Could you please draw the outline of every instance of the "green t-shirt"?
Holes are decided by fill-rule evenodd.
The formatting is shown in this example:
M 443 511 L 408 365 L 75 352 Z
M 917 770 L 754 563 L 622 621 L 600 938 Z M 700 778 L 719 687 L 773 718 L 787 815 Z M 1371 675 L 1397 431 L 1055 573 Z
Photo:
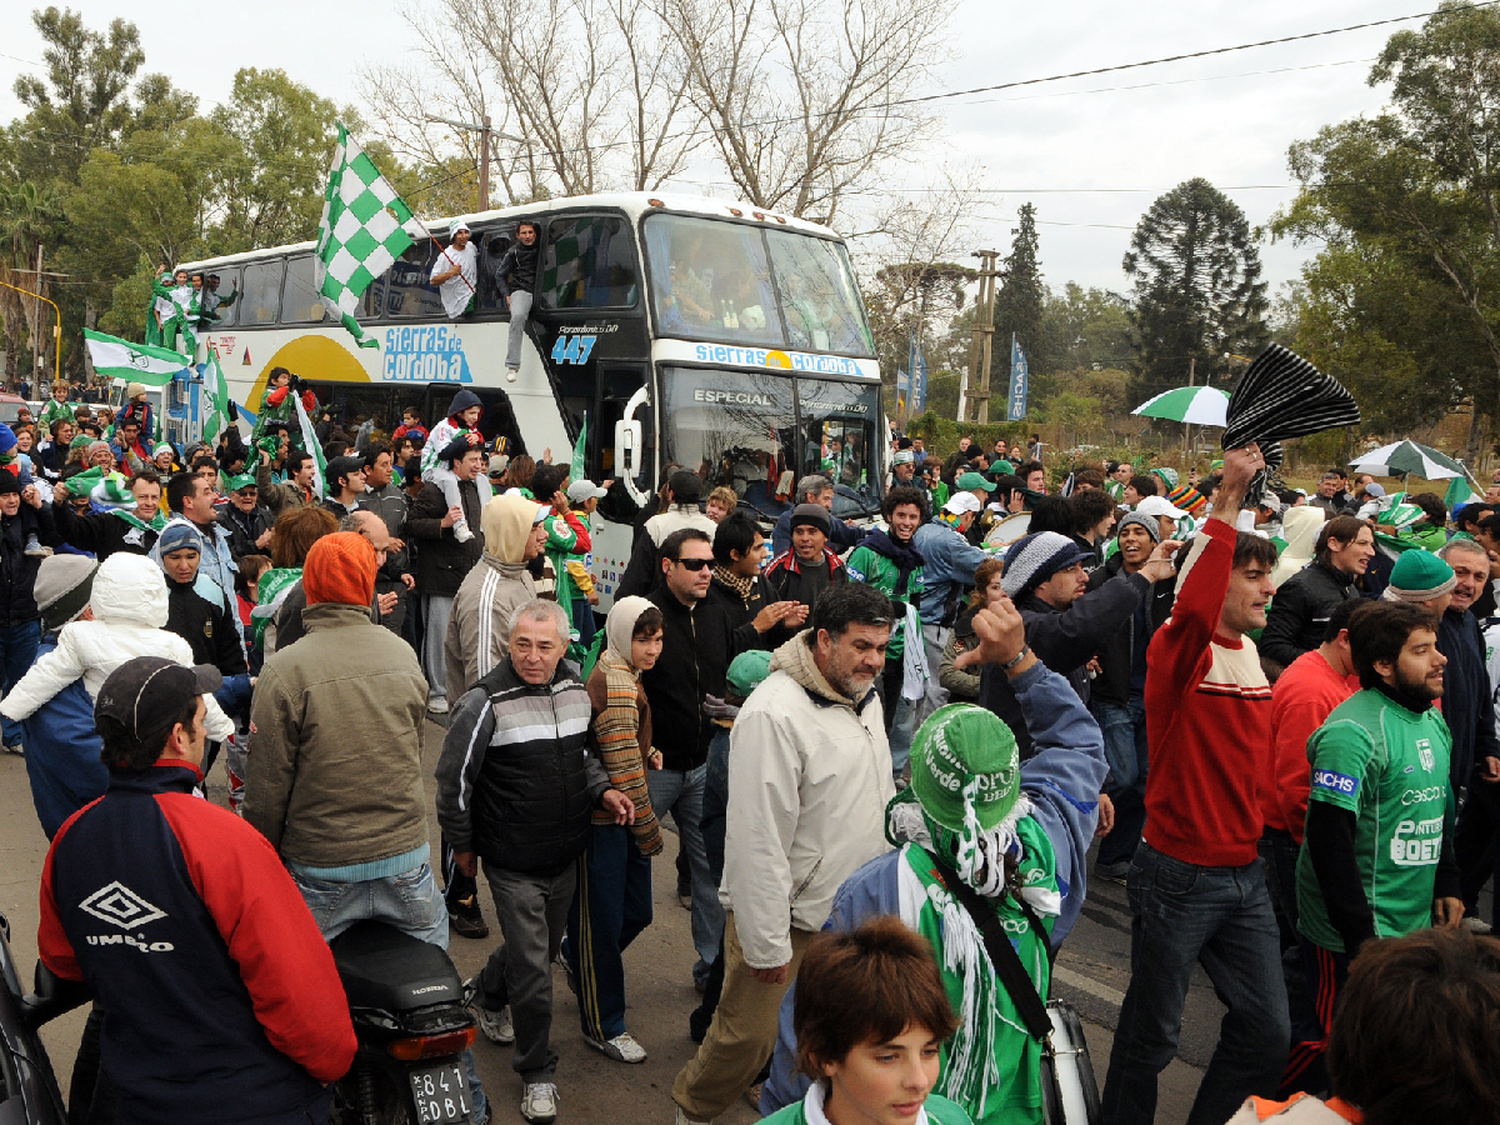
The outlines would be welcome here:
M 923 568 L 918 567 L 911 571 L 906 590 L 900 592 L 896 588 L 899 576 L 899 568 L 893 560 L 861 544 L 846 559 L 846 568 L 851 580 L 868 584 L 878 589 L 888 597 L 903 602 L 918 602 L 923 588 Z M 903 611 L 897 614 L 886 653 L 887 660 L 898 660 L 904 655 L 905 635 L 905 620 Z
M 1401 936 L 1430 925 L 1436 872 L 1449 805 L 1450 731 L 1436 706 L 1416 714 L 1377 690 L 1366 688 L 1336 707 L 1308 741 L 1308 756 L 1312 765 L 1310 798 L 1356 813 L 1355 851 L 1363 890 L 1373 910 L 1375 933 L 1379 938 Z M 1305 845 L 1296 864 L 1300 932 L 1317 946 L 1344 953 L 1343 940 L 1330 921 Z
M 973 1125 L 969 1115 L 958 1105 L 936 1093 L 930 1093 L 923 1106 L 929 1125 Z M 784 1107 L 762 1120 L 761 1125 L 808 1125 L 809 1117 L 804 1099 Z

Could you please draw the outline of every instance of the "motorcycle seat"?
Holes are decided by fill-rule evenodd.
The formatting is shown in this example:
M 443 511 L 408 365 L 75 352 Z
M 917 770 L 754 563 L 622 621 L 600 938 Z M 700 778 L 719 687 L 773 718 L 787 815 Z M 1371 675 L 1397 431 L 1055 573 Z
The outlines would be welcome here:
M 380 922 L 363 920 L 341 934 L 329 944 L 351 1007 L 400 1012 L 442 1003 L 461 1004 L 463 987 L 459 975 L 444 949 Z

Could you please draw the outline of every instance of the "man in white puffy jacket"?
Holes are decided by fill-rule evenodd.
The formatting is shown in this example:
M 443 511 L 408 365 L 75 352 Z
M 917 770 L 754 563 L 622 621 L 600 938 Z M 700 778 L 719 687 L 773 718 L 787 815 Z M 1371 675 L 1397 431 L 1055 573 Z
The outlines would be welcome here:
M 723 1113 L 749 1087 L 776 1044 L 778 1010 L 808 943 L 826 921 L 839 885 L 865 863 L 886 851 L 885 805 L 894 795 L 890 753 L 876 681 L 883 671 L 894 611 L 889 599 L 871 586 L 853 582 L 829 588 L 814 606 L 808 628 L 775 651 L 769 675 L 739 712 L 731 737 L 724 873 L 719 897 L 726 908 L 723 991 L 713 1022 L 695 1058 L 678 1074 L 673 1089 L 678 1124 L 709 1121 Z
M 43 655 L 0 703 L 0 714 L 17 721 L 26 719 L 80 677 L 90 698 L 94 700 L 108 675 L 128 660 L 141 656 L 163 656 L 189 667 L 195 663 L 188 641 L 164 629 L 168 615 L 168 593 L 164 573 L 158 564 L 144 556 L 121 552 L 110 556 L 97 568 L 89 601 L 93 620 L 76 620 L 62 627 L 55 650 Z M 205 696 L 205 727 L 207 738 L 222 742 L 233 732 L 233 725 L 211 696 Z

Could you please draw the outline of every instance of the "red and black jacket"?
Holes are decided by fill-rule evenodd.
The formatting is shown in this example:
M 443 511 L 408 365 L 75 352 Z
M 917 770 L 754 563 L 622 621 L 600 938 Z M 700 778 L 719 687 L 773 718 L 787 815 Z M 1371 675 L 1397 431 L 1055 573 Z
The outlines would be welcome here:
M 44 866 L 38 941 L 41 959 L 59 977 L 89 982 L 103 1010 L 102 1062 L 117 1087 L 122 1120 L 257 1122 L 283 1119 L 348 1070 L 356 1045 L 346 1000 L 333 960 L 308 909 L 270 844 L 243 820 L 191 794 L 201 774 L 186 764 L 164 761 L 143 772 L 111 771 L 107 794 L 72 816 L 58 832 Z

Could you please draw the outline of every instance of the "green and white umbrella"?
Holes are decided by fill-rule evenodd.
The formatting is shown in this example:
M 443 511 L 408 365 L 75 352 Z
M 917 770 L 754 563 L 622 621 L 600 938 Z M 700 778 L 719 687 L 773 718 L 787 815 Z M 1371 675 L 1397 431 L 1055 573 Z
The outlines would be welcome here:
M 1227 423 L 1227 410 L 1230 399 L 1229 393 L 1218 388 L 1201 386 L 1186 386 L 1172 389 L 1157 395 L 1133 410 L 1132 414 L 1198 425 L 1225 427 Z
M 1350 463 L 1355 471 L 1380 476 L 1402 476 L 1413 475 L 1426 480 L 1448 479 L 1465 475 L 1464 467 L 1455 459 L 1434 449 L 1409 440 L 1405 440 L 1370 451 Z

